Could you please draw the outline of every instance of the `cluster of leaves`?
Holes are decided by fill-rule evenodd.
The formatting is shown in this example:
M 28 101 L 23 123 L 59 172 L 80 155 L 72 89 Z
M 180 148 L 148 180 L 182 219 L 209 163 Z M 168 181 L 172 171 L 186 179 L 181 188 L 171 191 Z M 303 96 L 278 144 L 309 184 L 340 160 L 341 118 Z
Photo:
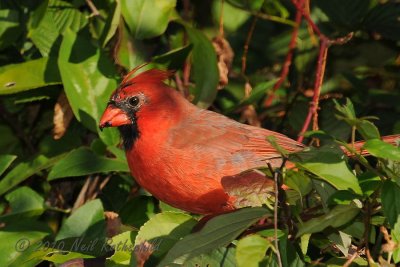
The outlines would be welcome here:
M 400 149 L 380 141 L 380 134 L 400 133 L 400 78 L 399 74 L 400 6 L 395 1 L 361 0 L 313 0 L 311 8 L 312 19 L 325 34 L 335 38 L 354 32 L 354 38 L 347 44 L 330 48 L 319 112 L 320 131 L 310 133 L 309 137 L 320 138 L 322 146 L 289 156 L 298 168 L 281 172 L 285 182 L 290 189 L 283 193 L 285 201 L 280 210 L 279 229 L 274 230 L 271 207 L 246 208 L 210 219 L 199 232 L 193 230 L 200 217 L 178 210 L 149 196 L 130 177 L 124 153 L 119 146 L 119 137 L 115 129 L 98 130 L 99 119 L 110 95 L 125 72 L 146 61 L 152 61 L 153 65 L 178 70 L 171 84 L 184 89 L 194 103 L 205 108 L 210 107 L 235 119 L 251 122 L 256 118 L 263 126 L 295 137 L 306 118 L 311 87 L 313 83 L 318 45 L 306 24 L 300 25 L 296 49 L 287 83 L 277 90 L 274 104 L 266 109 L 263 103 L 279 75 L 293 28 L 294 8 L 290 1 L 238 0 L 221 1 L 131 0 L 33 0 L 1 0 L 0 5 L 0 197 L 0 240 L 0 262 L 0 266 L 34 266 L 42 262 L 61 264 L 75 259 L 100 260 L 108 266 L 224 266 L 285 266 L 300 266 L 317 262 L 333 266 L 344 264 L 349 256 L 355 265 L 365 266 L 374 262 L 387 264 L 400 262 Z M 226 38 L 235 54 L 230 70 L 229 84 L 217 91 L 219 80 L 218 58 L 211 39 L 222 34 L 218 25 L 222 15 Z M 345 143 L 356 137 L 367 140 L 364 148 L 373 156 L 366 158 Z M 371 115 L 378 115 L 377 128 L 371 121 Z M 354 156 L 349 159 L 343 155 L 342 147 Z M 343 97 L 349 97 L 353 101 L 343 104 Z M 275 235 L 279 238 L 279 248 L 273 242 Z M 249 52 L 240 60 L 247 44 Z M 242 60 L 247 61 L 247 68 L 242 69 Z

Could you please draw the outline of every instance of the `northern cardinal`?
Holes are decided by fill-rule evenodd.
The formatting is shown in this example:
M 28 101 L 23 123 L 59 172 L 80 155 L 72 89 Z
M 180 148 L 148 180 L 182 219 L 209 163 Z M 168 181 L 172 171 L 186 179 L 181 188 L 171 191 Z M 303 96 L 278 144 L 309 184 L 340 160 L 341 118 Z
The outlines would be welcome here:
M 109 127 L 119 127 L 131 172 L 139 184 L 157 198 L 177 208 L 199 214 L 217 214 L 235 209 L 234 198 L 226 193 L 224 186 L 234 183 L 246 184 L 255 183 L 265 183 L 272 188 L 273 181 L 253 172 L 244 171 L 264 167 L 269 163 L 274 167 L 280 166 L 282 162 L 281 156 L 266 139 L 269 136 L 275 136 L 278 145 L 290 152 L 296 152 L 303 149 L 304 145 L 281 134 L 264 129 L 242 124 L 220 114 L 199 108 L 188 101 L 178 92 L 163 82 L 171 76 L 172 72 L 155 69 L 150 69 L 131 78 L 132 72 L 128 74 L 112 95 L 100 122 L 100 128 Z

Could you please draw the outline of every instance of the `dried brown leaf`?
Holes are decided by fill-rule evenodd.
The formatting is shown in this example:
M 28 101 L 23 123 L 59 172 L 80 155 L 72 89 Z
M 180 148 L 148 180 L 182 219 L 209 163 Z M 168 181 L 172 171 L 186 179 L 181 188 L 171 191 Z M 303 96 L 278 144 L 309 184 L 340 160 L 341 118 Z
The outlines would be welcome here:
M 213 38 L 212 43 L 216 52 L 217 56 L 218 65 L 219 73 L 219 82 L 218 89 L 221 89 L 227 85 L 229 80 L 228 75 L 231 68 L 234 55 L 234 53 L 230 45 L 226 39 L 221 36 L 218 36 Z
M 56 140 L 60 139 L 65 133 L 73 117 L 73 113 L 65 93 L 63 91 L 58 98 L 57 102 L 54 108 L 54 112 L 53 121 L 54 125 L 53 132 L 53 138 Z
M 147 241 L 145 241 L 135 246 L 134 252 L 136 257 L 136 262 L 138 267 L 143 267 L 145 263 L 149 258 L 154 251 L 155 251 L 155 245 Z

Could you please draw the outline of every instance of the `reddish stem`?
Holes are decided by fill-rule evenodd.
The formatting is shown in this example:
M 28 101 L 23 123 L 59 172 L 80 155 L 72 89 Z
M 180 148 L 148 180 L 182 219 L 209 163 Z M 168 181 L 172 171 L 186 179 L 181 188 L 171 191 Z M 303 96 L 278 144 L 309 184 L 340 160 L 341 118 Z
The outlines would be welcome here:
M 254 17 L 249 31 L 244 45 L 243 52 L 242 60 L 241 73 L 244 77 L 245 75 L 246 67 L 248 50 L 251 39 L 254 32 L 257 21 L 257 17 Z
M 280 88 L 280 87 L 286 78 L 288 74 L 290 66 L 291 66 L 293 55 L 294 50 L 296 46 L 296 41 L 298 34 L 298 32 L 303 15 L 302 9 L 303 9 L 304 4 L 305 0 L 299 0 L 299 4 L 295 3 L 297 10 L 295 20 L 295 26 L 292 33 L 291 38 L 289 45 L 288 52 L 285 59 L 284 64 L 283 64 L 280 76 L 277 82 L 276 82 L 264 104 L 265 107 L 269 107 L 272 103 L 275 97 L 275 93 L 278 88 Z
M 297 141 L 302 142 L 304 138 L 303 134 L 306 132 L 309 126 L 313 117 L 313 130 L 318 130 L 318 117 L 319 101 L 324 75 L 326 63 L 329 44 L 329 40 L 325 38 L 321 38 L 320 48 L 319 53 L 317 65 L 316 76 L 314 86 L 314 93 L 312 101 L 310 104 L 309 110 L 305 121 Z

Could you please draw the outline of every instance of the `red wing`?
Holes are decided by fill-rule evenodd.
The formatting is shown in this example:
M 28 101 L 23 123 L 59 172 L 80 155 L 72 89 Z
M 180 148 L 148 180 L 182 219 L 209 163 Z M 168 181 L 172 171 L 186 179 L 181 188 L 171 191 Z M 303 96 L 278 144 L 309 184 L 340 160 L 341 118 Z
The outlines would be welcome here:
M 277 144 L 290 152 L 299 151 L 305 146 L 281 134 L 272 131 L 243 124 L 237 122 L 219 114 L 205 110 L 197 110 L 195 114 L 191 114 L 190 119 L 186 119 L 180 126 L 172 130 L 170 137 L 170 144 L 176 149 L 182 149 L 193 152 L 193 159 L 201 157 L 214 163 L 218 169 L 227 169 L 243 171 L 247 169 L 265 166 L 268 161 L 275 166 L 280 163 L 280 155 L 266 139 L 270 135 L 275 136 Z

